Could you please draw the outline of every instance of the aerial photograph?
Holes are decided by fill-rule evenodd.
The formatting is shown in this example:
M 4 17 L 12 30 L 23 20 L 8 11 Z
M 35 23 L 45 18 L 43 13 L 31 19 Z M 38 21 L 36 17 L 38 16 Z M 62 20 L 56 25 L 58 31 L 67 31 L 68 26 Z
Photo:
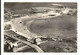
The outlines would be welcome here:
M 11 52 L 14 53 L 20 52 L 25 53 L 29 52 L 32 53 L 32 52 L 35 53 L 76 53 L 77 51 L 77 3 L 75 2 L 4 2 L 4 25 L 3 23 L 4 27 L 4 38 L 3 42 L 4 48 L 4 52 L 11 53 Z

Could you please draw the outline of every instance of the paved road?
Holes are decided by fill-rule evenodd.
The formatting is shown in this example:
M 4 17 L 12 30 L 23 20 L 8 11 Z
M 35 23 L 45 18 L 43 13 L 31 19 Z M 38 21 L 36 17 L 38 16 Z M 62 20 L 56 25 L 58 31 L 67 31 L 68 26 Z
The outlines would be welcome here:
M 33 48 L 38 52 L 44 52 L 40 47 L 34 44 L 32 44 L 29 42 L 23 40 L 16 37 L 14 37 L 13 32 L 11 35 L 11 32 L 7 31 L 5 31 L 4 34 L 7 35 L 12 38 L 22 42 L 25 44 L 26 44 L 31 47 Z

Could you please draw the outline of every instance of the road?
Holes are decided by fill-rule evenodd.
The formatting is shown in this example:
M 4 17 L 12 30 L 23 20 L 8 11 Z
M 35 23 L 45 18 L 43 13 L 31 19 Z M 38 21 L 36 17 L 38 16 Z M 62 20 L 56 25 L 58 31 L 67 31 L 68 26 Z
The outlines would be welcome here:
M 11 36 L 11 34 L 8 30 L 6 33 L 6 30 L 4 34 L 7 35 L 12 38 L 22 42 L 23 43 L 33 48 L 38 52 L 44 52 L 40 47 L 34 44 L 31 44 L 30 42 L 22 40 L 22 39 L 17 38 L 13 36 L 13 32 Z

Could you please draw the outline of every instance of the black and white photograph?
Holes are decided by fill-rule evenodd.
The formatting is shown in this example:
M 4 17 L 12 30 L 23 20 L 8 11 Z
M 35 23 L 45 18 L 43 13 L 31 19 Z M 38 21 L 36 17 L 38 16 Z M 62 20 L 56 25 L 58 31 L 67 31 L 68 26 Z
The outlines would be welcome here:
M 4 2 L 4 26 L 3 24 L 4 28 L 4 41 L 3 39 L 4 45 L 4 52 L 9 53 L 18 53 L 20 52 L 25 53 L 29 52 L 38 53 L 76 53 L 77 51 L 77 2 Z

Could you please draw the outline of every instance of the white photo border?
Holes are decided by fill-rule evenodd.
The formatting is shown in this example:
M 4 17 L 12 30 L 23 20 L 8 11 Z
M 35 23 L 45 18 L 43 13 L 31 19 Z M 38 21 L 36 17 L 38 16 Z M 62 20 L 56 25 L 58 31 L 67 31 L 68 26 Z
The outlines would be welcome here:
M 39 0 L 41 1 L 37 0 L 1 0 L 1 54 L 4 55 L 80 55 L 80 51 L 79 53 L 80 49 L 80 16 L 79 18 L 80 14 L 80 1 L 78 0 Z M 53 53 L 55 52 L 51 53 L 4 53 L 3 49 L 4 49 L 3 45 L 4 41 L 3 43 L 4 37 L 4 2 L 76 2 L 77 4 L 77 53 Z

